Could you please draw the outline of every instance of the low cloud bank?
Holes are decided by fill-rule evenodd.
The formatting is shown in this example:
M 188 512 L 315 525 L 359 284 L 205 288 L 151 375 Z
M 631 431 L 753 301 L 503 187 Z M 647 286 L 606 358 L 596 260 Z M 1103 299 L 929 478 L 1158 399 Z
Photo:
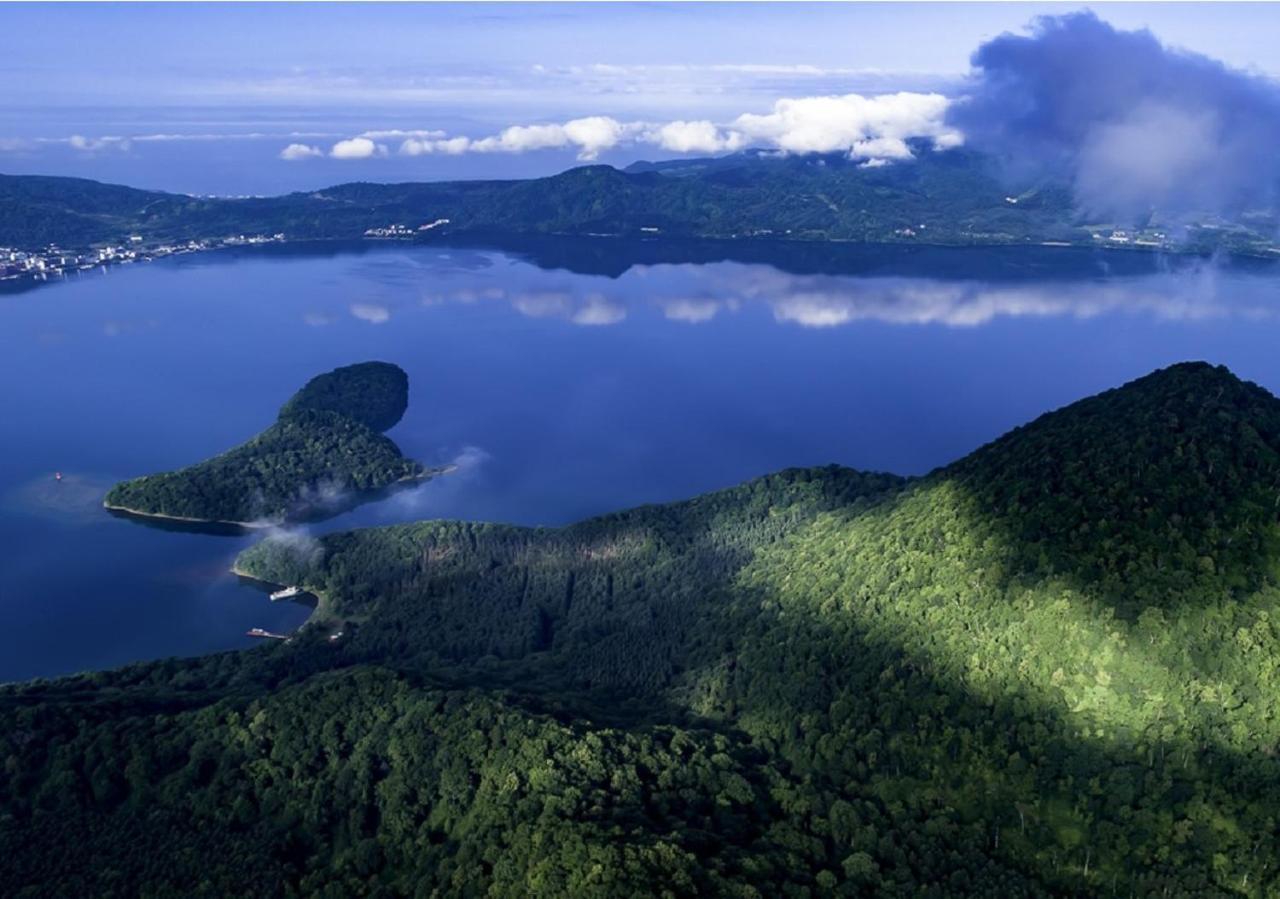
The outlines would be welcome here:
M 390 154 L 387 145 L 377 141 L 400 139 L 397 152 L 403 156 L 515 153 L 554 149 L 574 151 L 581 161 L 594 161 L 603 153 L 622 146 L 649 145 L 677 154 L 729 153 L 749 146 L 794 153 L 845 153 L 853 159 L 880 162 L 912 158 L 908 140 L 929 139 L 938 150 L 961 145 L 963 136 L 945 122 L 949 100 L 941 94 L 901 92 L 871 96 L 855 94 L 780 99 L 765 114 L 746 113 L 725 124 L 704 120 L 676 120 L 663 123 L 637 121 L 627 122 L 601 115 L 573 119 L 560 123 L 513 125 L 493 135 L 476 138 L 432 130 L 402 131 L 372 131 L 335 143 L 327 155 L 336 159 L 366 159 Z M 299 160 L 320 155 L 317 148 L 295 143 L 280 153 L 282 159 Z

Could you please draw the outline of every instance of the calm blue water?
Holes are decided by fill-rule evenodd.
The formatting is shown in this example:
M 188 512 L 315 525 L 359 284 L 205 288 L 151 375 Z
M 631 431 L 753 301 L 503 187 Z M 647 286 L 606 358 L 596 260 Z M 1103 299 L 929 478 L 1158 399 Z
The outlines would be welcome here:
M 685 497 L 787 466 L 832 463 L 921 474 L 1050 409 L 1179 360 L 1203 357 L 1280 392 L 1280 278 L 1274 268 L 1126 262 L 1117 275 L 1118 254 L 970 250 L 897 258 L 883 265 L 867 250 L 854 275 L 794 274 L 764 263 L 640 264 L 613 278 L 547 268 L 495 251 L 386 247 L 319 257 L 288 251 L 194 257 L 126 268 L 0 299 L 0 681 L 243 646 L 250 625 L 285 630 L 303 621 L 306 609 L 268 600 L 226 573 L 235 553 L 254 539 L 167 532 L 111 517 L 99 505 L 113 480 L 197 461 L 246 438 L 273 420 L 277 407 L 310 376 L 342 364 L 377 358 L 400 364 L 411 376 L 411 408 L 391 434 L 406 452 L 428 463 L 459 461 L 459 473 L 311 528 L 313 532 L 427 517 L 456 517 L 551 525 L 636 504 Z M 585 267 L 619 272 L 616 258 Z M 790 268 L 822 270 L 810 260 Z

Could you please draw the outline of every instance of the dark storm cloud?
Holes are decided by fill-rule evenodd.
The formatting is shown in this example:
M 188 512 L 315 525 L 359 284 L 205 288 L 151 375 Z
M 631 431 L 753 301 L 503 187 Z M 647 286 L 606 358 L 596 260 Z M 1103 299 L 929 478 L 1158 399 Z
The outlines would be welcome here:
M 1067 173 L 1073 179 L 1080 204 L 1091 212 L 1135 217 L 1153 208 L 1165 212 L 1229 212 L 1272 205 L 1280 173 L 1280 85 L 1269 79 L 1236 70 L 1206 56 L 1162 45 L 1149 31 L 1119 31 L 1088 12 L 1036 19 L 1030 35 L 1004 34 L 982 45 L 971 58 L 975 73 L 964 98 L 950 109 L 950 123 L 962 129 L 969 145 L 1001 155 L 1015 176 L 1046 172 Z

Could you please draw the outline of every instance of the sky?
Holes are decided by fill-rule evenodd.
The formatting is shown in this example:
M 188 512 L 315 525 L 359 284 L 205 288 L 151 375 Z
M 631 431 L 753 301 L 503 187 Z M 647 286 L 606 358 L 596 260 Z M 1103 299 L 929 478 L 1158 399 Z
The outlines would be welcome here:
M 1004 33 L 1025 34 L 1032 19 L 1080 11 L 1080 5 L 1031 3 L 859 4 L 18 4 L 0 6 L 0 172 L 73 175 L 174 191 L 228 195 L 281 193 L 355 180 L 386 181 L 535 176 L 590 162 L 616 164 L 759 147 L 796 152 L 841 149 L 870 165 L 901 160 L 906 138 L 926 138 L 942 148 L 965 140 L 945 110 L 972 79 L 974 53 Z M 1147 27 L 1166 48 L 1188 48 L 1242 72 L 1272 78 L 1280 75 L 1273 47 L 1280 26 L 1280 5 L 1119 3 L 1094 7 L 1099 18 L 1122 33 Z

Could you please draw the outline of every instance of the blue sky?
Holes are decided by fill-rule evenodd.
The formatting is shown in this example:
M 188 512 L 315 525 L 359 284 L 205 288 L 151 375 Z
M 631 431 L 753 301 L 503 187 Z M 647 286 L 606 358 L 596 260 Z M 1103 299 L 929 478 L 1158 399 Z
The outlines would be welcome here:
M 553 172 L 585 160 L 618 164 L 691 152 L 763 139 L 785 147 L 778 100 L 856 94 L 868 97 L 900 91 L 948 95 L 963 80 L 975 48 L 1005 31 L 1020 31 L 1034 16 L 1080 9 L 1074 4 L 941 4 L 472 4 L 232 4 L 4 4 L 0 17 L 0 172 L 71 174 L 176 190 L 212 193 L 270 193 L 343 181 L 525 176 Z M 1121 29 L 1148 27 L 1166 44 L 1191 48 L 1235 67 L 1275 76 L 1280 6 L 1246 4 L 1140 4 L 1097 6 L 1100 17 Z M 708 124 L 661 135 L 656 130 L 672 122 Z M 744 116 L 757 116 L 752 127 L 731 129 Z M 509 126 L 542 126 L 536 130 L 503 133 Z

